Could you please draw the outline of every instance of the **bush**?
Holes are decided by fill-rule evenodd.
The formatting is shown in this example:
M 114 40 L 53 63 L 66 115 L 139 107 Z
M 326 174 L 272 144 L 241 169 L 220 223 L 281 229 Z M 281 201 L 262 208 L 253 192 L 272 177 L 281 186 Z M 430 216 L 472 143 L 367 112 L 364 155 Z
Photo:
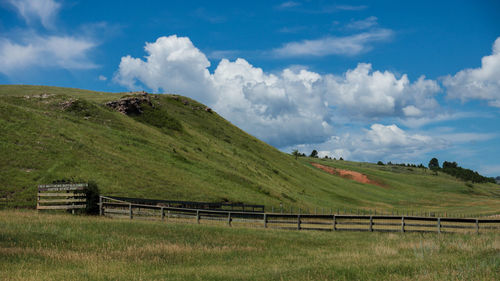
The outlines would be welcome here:
M 316 158 L 318 158 L 318 154 L 317 150 L 313 150 L 310 155 L 309 157 Z
M 438 170 L 440 168 L 438 159 L 436 158 L 432 158 L 429 163 L 428 165 L 429 169 L 434 170 Z
M 385 164 L 381 161 L 379 161 L 378 160 L 377 165 L 383 165 Z
M 94 215 L 99 214 L 99 204 L 98 206 L 100 193 L 97 183 L 93 181 L 88 181 L 88 186 L 85 190 L 87 201 L 87 205 L 85 209 L 85 213 Z

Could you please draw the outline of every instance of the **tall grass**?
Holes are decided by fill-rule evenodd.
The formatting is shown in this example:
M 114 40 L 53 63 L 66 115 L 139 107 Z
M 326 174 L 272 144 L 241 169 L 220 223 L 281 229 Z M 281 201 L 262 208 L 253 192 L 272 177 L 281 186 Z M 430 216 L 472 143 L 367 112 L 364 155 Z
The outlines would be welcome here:
M 500 280 L 500 237 L 496 235 L 462 235 L 306 232 L 222 227 L 218 226 L 179 224 L 141 221 L 113 220 L 97 217 L 74 216 L 63 214 L 38 214 L 33 211 L 0 211 L 0 280 L 7 280 Z

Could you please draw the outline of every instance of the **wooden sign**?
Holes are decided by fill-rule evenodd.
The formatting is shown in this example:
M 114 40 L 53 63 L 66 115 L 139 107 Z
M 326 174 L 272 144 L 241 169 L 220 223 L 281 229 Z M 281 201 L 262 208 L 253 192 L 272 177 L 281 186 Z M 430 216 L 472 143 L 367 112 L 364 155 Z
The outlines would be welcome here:
M 88 187 L 88 183 L 80 183 L 78 184 L 52 184 L 40 185 L 38 186 L 37 201 L 37 210 L 72 210 L 74 214 L 74 209 L 79 209 L 86 208 L 86 195 L 83 191 Z
M 60 191 L 79 190 L 84 190 L 88 185 L 87 183 L 84 183 L 80 184 L 55 184 L 39 185 L 38 188 L 39 191 Z

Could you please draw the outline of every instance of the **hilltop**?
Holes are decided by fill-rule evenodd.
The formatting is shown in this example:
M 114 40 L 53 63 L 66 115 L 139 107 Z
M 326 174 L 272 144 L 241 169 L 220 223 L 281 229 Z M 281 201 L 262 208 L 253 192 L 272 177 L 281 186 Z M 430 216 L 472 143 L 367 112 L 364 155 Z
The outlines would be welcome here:
M 237 128 L 208 107 L 189 98 L 170 94 L 108 93 L 56 87 L 3 85 L 0 89 L 0 143 L 2 150 L 0 161 L 0 197 L 7 198 L 9 207 L 35 207 L 36 185 L 63 179 L 97 182 L 103 194 L 122 196 L 184 200 L 223 201 L 253 203 L 276 207 L 281 204 L 306 209 L 323 208 L 412 209 L 459 212 L 500 213 L 500 190 L 496 184 L 471 184 L 442 173 L 435 175 L 419 168 L 379 166 L 375 164 L 301 157 L 297 160 L 291 155 L 284 153 Z M 332 167 L 362 173 L 375 183 L 361 183 L 348 178 L 333 175 L 313 166 L 313 162 Z

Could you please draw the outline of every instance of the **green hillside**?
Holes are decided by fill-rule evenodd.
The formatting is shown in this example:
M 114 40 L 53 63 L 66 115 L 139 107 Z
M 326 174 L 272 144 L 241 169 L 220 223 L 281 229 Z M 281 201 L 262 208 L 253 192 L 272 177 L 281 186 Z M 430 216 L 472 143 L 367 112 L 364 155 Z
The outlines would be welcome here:
M 106 102 L 120 99 L 129 93 L 106 93 L 55 87 L 2 85 L 0 89 L 0 145 L 1 149 L 0 168 L 0 198 L 7 198 L 7 206 L 34 207 L 36 186 L 61 179 L 90 180 L 97 182 L 103 194 L 110 195 L 167 199 L 244 202 L 277 206 L 282 205 L 305 209 L 324 208 L 406 209 L 476 213 L 500 213 L 500 187 L 494 184 L 470 184 L 440 173 L 436 176 L 423 169 L 400 167 L 378 166 L 373 164 L 305 158 L 294 158 L 247 134 L 201 104 L 188 98 L 174 95 L 149 95 L 150 103 L 141 104 L 142 114 L 126 115 L 105 106 Z M 329 174 L 310 165 L 312 161 L 339 168 L 363 172 L 381 185 L 364 184 Z

